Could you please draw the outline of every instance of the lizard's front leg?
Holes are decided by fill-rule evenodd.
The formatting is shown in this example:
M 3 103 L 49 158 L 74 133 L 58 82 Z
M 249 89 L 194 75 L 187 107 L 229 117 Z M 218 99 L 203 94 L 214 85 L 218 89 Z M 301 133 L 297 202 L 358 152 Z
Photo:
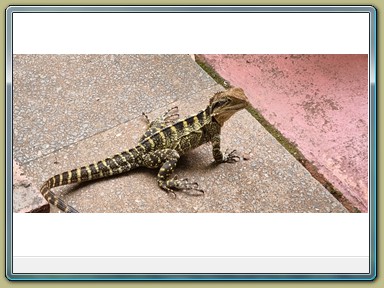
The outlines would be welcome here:
M 227 153 L 228 150 L 224 153 L 221 152 L 220 147 L 220 134 L 218 133 L 213 136 L 211 141 L 213 150 L 212 148 L 213 156 L 214 158 L 216 163 L 234 163 L 240 160 L 240 157 L 236 155 L 236 150 L 234 150 L 229 153 Z
M 175 150 L 171 149 L 161 149 L 163 150 L 154 151 L 148 154 L 143 158 L 144 162 L 144 165 L 150 168 L 156 168 L 161 166 L 157 176 L 158 182 L 159 187 L 166 191 L 168 193 L 170 193 L 174 196 L 176 196 L 175 189 L 184 191 L 187 190 L 193 190 L 198 191 L 204 193 L 203 189 L 198 189 L 198 184 L 195 182 L 189 182 L 187 178 L 182 179 L 178 179 L 177 175 L 171 178 L 171 176 L 177 164 L 177 162 L 180 157 L 179 153 Z

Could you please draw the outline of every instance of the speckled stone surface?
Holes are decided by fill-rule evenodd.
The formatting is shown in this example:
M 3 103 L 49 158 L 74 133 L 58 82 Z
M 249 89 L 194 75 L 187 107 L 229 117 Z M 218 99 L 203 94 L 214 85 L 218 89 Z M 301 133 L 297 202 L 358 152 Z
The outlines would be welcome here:
M 140 115 L 144 111 L 151 111 L 160 107 L 164 107 L 182 97 L 186 99 L 190 96 L 207 87 L 214 85 L 214 81 L 187 55 L 15 55 L 13 65 L 14 77 L 13 103 L 14 121 L 14 158 L 21 163 L 30 161 L 118 125 Z
M 188 55 L 120 56 L 42 56 L 27 55 L 14 57 L 24 64 L 25 71 L 17 70 L 24 75 L 33 75 L 32 71 L 50 70 L 37 65 L 38 59 L 41 66 L 55 66 L 52 73 L 59 68 L 65 57 L 76 64 L 65 73 L 73 76 L 59 91 L 63 97 L 46 93 L 46 102 L 37 96 L 32 104 L 30 94 L 42 94 L 38 91 L 27 93 L 29 87 L 14 87 L 20 94 L 14 95 L 19 117 L 14 119 L 14 127 L 19 127 L 14 144 L 15 157 L 22 163 L 26 174 L 38 186 L 54 174 L 102 159 L 135 145 L 145 128 L 145 122 L 140 112 L 148 112 L 151 118 L 162 113 L 168 108 L 178 104 L 181 116 L 186 116 L 206 107 L 208 100 L 213 93 L 222 89 L 194 63 Z M 141 168 L 119 176 L 96 181 L 59 187 L 53 190 L 81 212 L 311 212 L 348 212 L 345 208 L 306 171 L 245 109 L 233 116 L 222 129 L 222 148 L 237 149 L 239 155 L 249 159 L 232 164 L 214 165 L 210 144 L 203 145 L 180 158 L 176 171 L 179 177 L 187 177 L 192 181 L 197 181 L 205 192 L 204 196 L 192 195 L 180 192 L 175 200 L 157 186 L 156 176 L 157 170 Z M 90 81 L 95 74 L 106 85 L 91 84 L 92 93 L 83 93 L 70 106 L 67 102 L 70 90 L 77 96 L 84 86 L 75 84 Z M 134 85 L 126 79 L 118 78 L 115 61 L 126 64 L 126 69 L 137 76 L 128 76 L 136 81 Z M 52 105 L 52 101 L 57 102 L 56 112 L 63 104 L 71 116 L 52 111 L 48 114 L 44 112 Z M 26 133 L 24 126 L 39 127 L 39 133 Z M 53 92 L 60 84 L 46 83 Z M 96 67 L 86 65 L 96 58 Z M 40 126 L 34 122 L 41 122 L 44 116 L 45 124 Z M 27 85 L 19 79 L 18 85 Z M 49 131 L 55 131 L 55 136 L 50 135 Z M 50 83 L 56 81 L 46 77 Z M 29 141 L 19 140 L 30 137 Z M 51 212 L 59 212 L 52 207 Z M 84 126 L 85 119 L 89 125 Z M 128 86 L 132 90 L 127 93 Z

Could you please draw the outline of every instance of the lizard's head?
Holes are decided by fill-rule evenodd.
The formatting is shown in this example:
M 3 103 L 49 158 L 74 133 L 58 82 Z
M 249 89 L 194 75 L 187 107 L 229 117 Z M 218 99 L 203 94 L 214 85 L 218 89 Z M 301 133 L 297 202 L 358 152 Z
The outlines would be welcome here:
M 231 88 L 221 92 L 215 93 L 213 97 L 210 99 L 211 115 L 222 127 L 224 122 L 228 120 L 232 115 L 241 110 L 249 105 L 249 101 L 244 93 L 243 89 L 239 88 Z

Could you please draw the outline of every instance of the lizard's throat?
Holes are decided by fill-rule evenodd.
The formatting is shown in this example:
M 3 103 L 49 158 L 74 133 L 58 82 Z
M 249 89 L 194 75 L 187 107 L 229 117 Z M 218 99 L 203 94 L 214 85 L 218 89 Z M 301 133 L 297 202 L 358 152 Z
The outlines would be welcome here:
M 223 124 L 234 114 L 217 114 L 212 117 L 214 120 L 216 122 L 221 126 L 225 125 Z

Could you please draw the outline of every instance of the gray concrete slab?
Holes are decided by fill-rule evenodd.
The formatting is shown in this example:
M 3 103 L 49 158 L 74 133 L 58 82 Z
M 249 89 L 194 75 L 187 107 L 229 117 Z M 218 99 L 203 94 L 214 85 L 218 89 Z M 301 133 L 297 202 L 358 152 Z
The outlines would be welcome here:
M 240 156 L 244 156 L 239 163 L 214 165 L 210 144 L 204 145 L 185 155 L 180 160 L 176 172 L 181 177 L 185 177 L 198 182 L 206 192 L 204 196 L 195 196 L 179 192 L 176 199 L 169 197 L 164 191 L 157 187 L 156 170 L 138 169 L 117 177 L 60 187 L 54 190 L 81 212 L 283 212 L 348 212 L 345 208 L 296 161 L 246 110 L 236 114 L 224 127 L 222 133 L 222 148 L 237 149 Z M 178 105 L 182 116 L 186 116 L 199 110 L 205 108 L 211 95 L 222 88 L 214 83 L 188 56 L 130 56 L 120 55 L 115 57 L 124 63 L 133 58 L 140 62 L 128 65 L 131 72 L 145 78 L 151 70 L 157 75 L 148 76 L 156 83 L 138 78 L 131 93 L 124 93 L 124 100 L 118 96 L 123 92 L 106 87 L 100 90 L 92 88 L 93 93 L 84 93 L 79 98 L 81 110 L 62 103 L 70 98 L 54 97 L 58 107 L 72 107 L 71 115 L 50 112 L 44 113 L 52 103 L 49 98 L 30 100 L 27 87 L 15 87 L 20 93 L 14 96 L 23 98 L 17 100 L 19 118 L 14 118 L 14 125 L 20 128 L 14 138 L 30 137 L 30 141 L 14 141 L 14 152 L 34 186 L 39 186 L 48 178 L 60 172 L 103 159 L 127 148 L 134 146 L 145 129 L 145 123 L 140 115 L 142 111 L 149 112 L 151 116 L 162 114 L 167 107 Z M 68 73 L 72 75 L 76 74 L 78 83 L 94 75 L 105 75 L 105 83 L 127 86 L 123 79 L 116 80 L 113 62 L 107 62 L 104 74 L 99 74 L 90 67 L 75 64 L 76 70 Z M 33 121 L 40 121 L 44 116 L 46 125 L 38 131 L 43 135 L 25 135 L 27 130 L 21 128 L 25 125 L 34 126 Z M 67 119 L 77 117 L 68 128 L 56 133 L 54 137 L 48 133 L 65 124 Z M 38 71 L 39 65 L 26 65 L 23 74 L 32 75 L 29 70 Z M 156 73 L 154 67 L 168 67 L 167 72 Z M 75 56 L 77 60 L 85 64 L 89 56 Z M 95 99 L 100 100 L 104 97 L 109 105 L 99 105 Z M 23 107 L 32 100 L 37 102 L 32 105 L 35 109 Z M 75 89 L 82 90 L 74 83 L 69 83 Z M 29 59 L 22 59 L 26 63 L 36 63 Z M 50 82 L 51 91 L 55 91 L 54 84 Z M 88 126 L 83 126 L 83 119 L 88 121 Z M 110 56 L 98 56 L 104 59 L 111 59 Z M 47 65 L 48 57 L 40 65 Z M 44 139 L 50 144 L 46 150 Z M 18 85 L 27 85 L 19 80 Z M 68 95 L 68 91 L 62 91 L 63 95 Z M 180 83 L 174 79 L 183 79 Z M 132 101 L 134 108 L 129 108 Z M 77 133 L 74 138 L 71 133 Z M 36 151 L 43 151 L 36 155 Z
M 140 115 L 144 111 L 151 111 L 167 105 L 183 97 L 187 98 L 203 89 L 216 84 L 188 55 L 15 55 L 13 63 L 13 76 L 14 154 L 15 159 L 22 164 L 47 154 L 118 125 Z

